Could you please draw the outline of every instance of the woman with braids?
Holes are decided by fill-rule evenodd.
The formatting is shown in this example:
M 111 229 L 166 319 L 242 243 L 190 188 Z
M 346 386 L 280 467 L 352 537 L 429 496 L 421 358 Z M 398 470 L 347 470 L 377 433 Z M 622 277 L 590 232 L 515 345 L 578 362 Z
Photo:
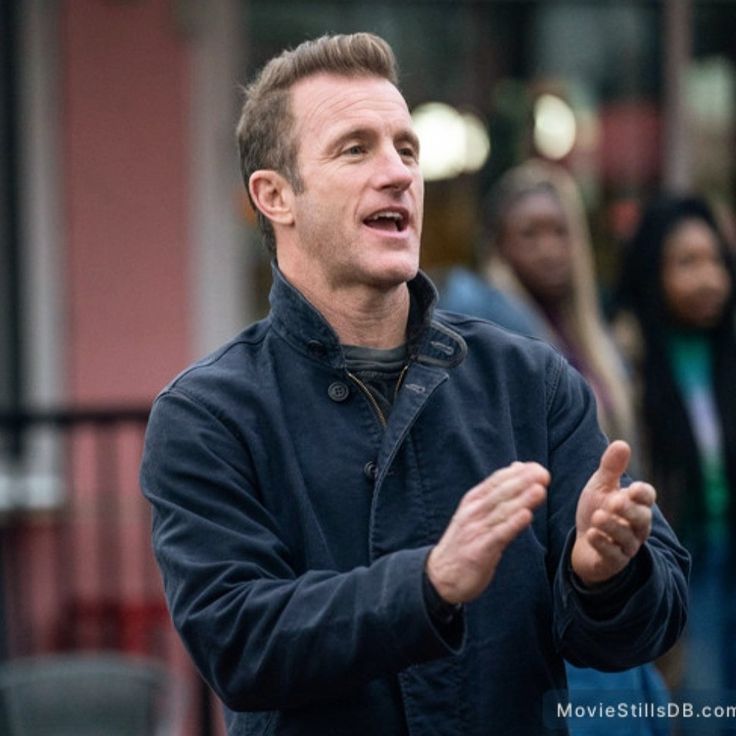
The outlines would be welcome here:
M 690 615 L 685 643 L 683 686 L 701 689 L 733 689 L 736 685 L 736 602 L 734 598 L 734 539 L 736 528 L 736 350 L 734 271 L 732 257 L 714 214 L 703 198 L 665 195 L 648 205 L 627 252 L 621 276 L 617 300 L 621 313 L 618 319 L 639 372 L 641 383 L 641 406 L 648 470 L 660 491 L 660 502 L 681 539 L 693 554 Z M 631 339 L 633 325 L 638 339 Z

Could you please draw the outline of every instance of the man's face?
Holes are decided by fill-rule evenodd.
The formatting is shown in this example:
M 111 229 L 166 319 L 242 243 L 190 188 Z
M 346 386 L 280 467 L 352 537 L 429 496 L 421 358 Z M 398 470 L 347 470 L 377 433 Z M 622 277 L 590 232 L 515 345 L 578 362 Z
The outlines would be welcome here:
M 423 205 L 423 184 L 418 165 L 418 144 L 405 101 L 396 87 L 387 80 L 372 76 L 348 77 L 329 74 L 319 74 L 302 80 L 292 87 L 291 105 L 294 118 L 298 168 L 304 191 L 294 195 L 294 222 L 295 244 L 308 268 L 318 271 L 318 278 L 334 289 L 357 285 L 388 289 L 413 278 L 418 268 Z

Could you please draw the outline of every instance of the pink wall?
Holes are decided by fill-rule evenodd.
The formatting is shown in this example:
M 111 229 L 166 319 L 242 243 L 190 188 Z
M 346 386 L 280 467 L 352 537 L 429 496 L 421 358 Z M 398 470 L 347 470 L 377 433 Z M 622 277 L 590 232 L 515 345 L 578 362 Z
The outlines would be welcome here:
M 188 179 L 189 51 L 185 37 L 176 24 L 170 0 L 67 0 L 62 4 L 61 35 L 63 209 L 66 228 L 67 268 L 66 290 L 68 341 L 66 346 L 67 396 L 72 403 L 148 402 L 170 377 L 190 360 L 188 285 Z
M 60 123 L 63 243 L 65 250 L 64 290 L 66 341 L 64 348 L 65 398 L 69 404 L 148 404 L 165 383 L 192 359 L 191 333 L 189 213 L 190 191 L 188 164 L 191 154 L 189 137 L 191 44 L 176 22 L 172 0 L 64 0 L 60 5 L 61 118 Z M 92 612 L 110 600 L 126 609 L 163 606 L 158 575 L 145 542 L 150 524 L 148 509 L 138 489 L 137 477 L 141 440 L 134 435 L 117 440 L 120 499 L 115 507 L 108 499 L 110 480 L 97 479 L 93 448 L 80 440 L 70 447 L 68 484 L 74 484 L 74 520 L 67 527 L 75 542 L 74 577 L 65 592 L 70 604 L 84 603 Z M 114 519 L 122 539 L 116 569 L 110 569 L 109 580 L 98 572 L 105 559 L 94 542 Z M 30 530 L 27 541 L 38 569 L 35 579 L 41 583 L 49 577 L 41 568 L 48 563 L 41 532 Z M 186 655 L 170 628 L 163 644 L 180 670 L 191 672 Z M 195 731 L 197 701 L 194 679 L 190 693 L 187 735 Z M 44 623 L 51 631 L 59 628 L 58 616 L 37 594 L 38 610 L 55 619 Z M 135 630 L 136 620 L 128 619 L 125 630 Z

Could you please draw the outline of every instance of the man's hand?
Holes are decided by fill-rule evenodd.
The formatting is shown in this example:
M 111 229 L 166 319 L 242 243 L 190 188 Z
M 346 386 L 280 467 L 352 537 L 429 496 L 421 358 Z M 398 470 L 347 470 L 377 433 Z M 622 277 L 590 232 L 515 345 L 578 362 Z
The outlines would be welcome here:
M 652 509 L 657 493 L 649 483 L 635 482 L 625 489 L 620 488 L 620 479 L 628 464 L 631 452 L 629 446 L 624 442 L 619 440 L 610 444 L 602 456 L 598 470 L 593 474 L 583 490 L 578 503 L 576 515 L 576 539 L 572 552 L 572 569 L 585 585 L 593 585 L 606 581 L 622 570 L 636 554 L 651 532 Z
M 440 596 L 449 603 L 462 603 L 472 600 L 481 594 L 490 583 L 502 554 L 510 542 L 531 523 L 533 509 L 543 502 L 550 479 L 548 471 L 539 464 L 517 462 L 495 472 L 465 494 L 443 536 L 431 552 L 427 561 L 427 576 Z

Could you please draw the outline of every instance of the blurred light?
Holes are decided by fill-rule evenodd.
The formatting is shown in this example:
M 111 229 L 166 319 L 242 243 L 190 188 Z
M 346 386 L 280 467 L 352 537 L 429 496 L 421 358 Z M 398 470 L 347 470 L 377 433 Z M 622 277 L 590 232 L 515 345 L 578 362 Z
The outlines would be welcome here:
M 543 155 L 554 160 L 562 159 L 571 151 L 575 143 L 577 131 L 577 127 L 574 113 L 568 104 L 558 97 L 548 94 L 543 94 L 537 99 L 534 106 L 534 141 L 536 149 Z
M 689 108 L 696 118 L 716 128 L 728 128 L 731 124 L 736 106 L 736 97 L 734 93 L 734 83 L 736 79 L 736 71 L 733 65 L 727 58 L 716 56 L 693 62 L 688 70 L 686 90 Z
M 426 180 L 436 180 L 450 178 L 459 174 L 462 170 L 464 161 L 465 134 L 462 116 L 453 108 L 443 103 L 431 102 L 417 107 L 412 115 L 415 130 L 420 142 L 420 168 Z
M 488 158 L 491 149 L 491 145 L 485 124 L 478 116 L 469 112 L 465 112 L 462 117 L 465 127 L 465 163 L 464 170 L 468 172 L 472 172 L 480 170 Z
M 413 125 L 420 142 L 420 168 L 425 179 L 429 181 L 451 178 L 465 172 L 478 171 L 486 161 L 490 151 L 490 142 L 483 122 L 475 115 L 471 113 L 460 114 L 455 108 L 440 102 L 430 102 L 418 106 L 412 113 Z

